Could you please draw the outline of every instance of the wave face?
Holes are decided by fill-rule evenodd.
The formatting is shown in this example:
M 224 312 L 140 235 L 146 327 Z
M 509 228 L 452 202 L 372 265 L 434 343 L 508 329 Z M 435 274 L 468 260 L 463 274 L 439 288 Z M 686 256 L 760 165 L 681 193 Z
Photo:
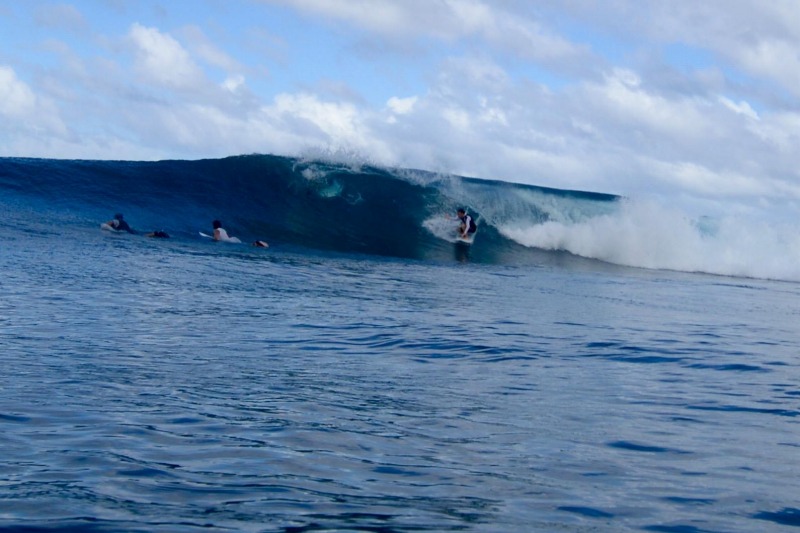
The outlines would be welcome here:
M 229 233 L 246 241 L 260 240 L 315 249 L 419 259 L 450 259 L 454 253 L 457 221 L 453 220 L 457 207 L 464 206 L 478 220 L 479 228 L 476 244 L 469 251 L 471 261 L 498 263 L 543 259 L 542 252 L 529 248 L 503 235 L 499 227 L 522 220 L 532 224 L 572 217 L 583 218 L 597 211 L 608 211 L 616 198 L 608 195 L 573 192 L 439 175 L 422 171 L 389 169 L 266 155 L 246 155 L 213 160 L 143 162 L 0 159 L 0 187 L 27 199 L 28 206 L 41 202 L 36 215 L 40 220 L 46 212 L 71 213 L 91 225 L 109 218 L 119 210 L 134 228 L 141 230 L 163 229 L 175 237 L 197 237 L 199 231 L 211 232 L 211 220 L 220 219 Z
M 680 213 L 607 194 L 563 190 L 438 174 L 419 170 L 382 168 L 357 163 L 302 159 L 269 155 L 245 155 L 221 159 L 147 162 L 61 160 L 0 158 L 0 190 L 10 211 L 18 214 L 1 224 L 23 224 L 32 217 L 47 226 L 94 225 L 122 211 L 133 228 L 148 231 L 161 228 L 177 238 L 198 238 L 198 231 L 210 232 L 212 219 L 221 219 L 229 233 L 247 242 L 259 239 L 286 246 L 426 260 L 468 259 L 473 262 L 497 264 L 604 264 L 800 281 L 800 231 L 758 227 L 741 227 L 724 220 L 692 220 Z M 471 248 L 456 244 L 454 211 L 463 205 L 478 220 L 479 232 Z

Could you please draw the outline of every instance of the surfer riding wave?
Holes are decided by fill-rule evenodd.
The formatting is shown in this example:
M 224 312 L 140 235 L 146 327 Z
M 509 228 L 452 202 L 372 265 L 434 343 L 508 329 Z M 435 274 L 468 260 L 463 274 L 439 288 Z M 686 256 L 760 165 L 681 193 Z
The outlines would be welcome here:
M 472 216 L 466 213 L 465 208 L 459 208 L 457 211 L 457 217 L 460 222 L 459 227 L 459 238 L 466 240 L 471 240 L 477 231 L 477 226 Z

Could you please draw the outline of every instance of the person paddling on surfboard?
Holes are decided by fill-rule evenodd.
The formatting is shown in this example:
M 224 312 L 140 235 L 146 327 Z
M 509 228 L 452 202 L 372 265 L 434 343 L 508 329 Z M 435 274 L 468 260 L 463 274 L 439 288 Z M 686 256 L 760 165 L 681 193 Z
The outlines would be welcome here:
M 470 239 L 477 232 L 477 227 L 473 218 L 467 214 L 465 208 L 459 208 L 457 211 L 457 217 L 460 221 L 459 230 L 459 236 L 463 239 Z
M 213 233 L 213 239 L 217 241 L 223 240 L 224 241 L 229 239 L 229 237 L 226 230 L 222 228 L 221 221 L 217 220 L 212 221 Z
M 113 219 L 107 222 L 106 225 L 113 229 L 117 231 L 125 231 L 132 234 L 136 233 L 129 225 L 124 219 L 123 215 L 120 213 L 115 214 Z
M 217 220 L 213 220 L 212 225 L 214 230 L 213 233 L 213 238 L 215 241 L 236 242 L 240 242 L 234 237 L 230 237 L 225 229 L 222 228 L 221 221 Z

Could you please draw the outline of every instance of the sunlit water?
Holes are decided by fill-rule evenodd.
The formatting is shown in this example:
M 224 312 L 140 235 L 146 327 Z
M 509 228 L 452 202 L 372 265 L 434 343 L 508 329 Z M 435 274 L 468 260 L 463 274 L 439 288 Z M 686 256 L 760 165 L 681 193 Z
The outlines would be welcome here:
M 110 531 L 657 531 L 677 533 L 791 531 L 800 526 L 800 355 L 799 351 L 800 287 L 796 284 L 612 268 L 504 267 L 458 262 L 427 263 L 175 240 L 159 241 L 87 230 L 68 239 L 44 230 L 0 236 L 0 362 L 0 526 L 8 529 Z

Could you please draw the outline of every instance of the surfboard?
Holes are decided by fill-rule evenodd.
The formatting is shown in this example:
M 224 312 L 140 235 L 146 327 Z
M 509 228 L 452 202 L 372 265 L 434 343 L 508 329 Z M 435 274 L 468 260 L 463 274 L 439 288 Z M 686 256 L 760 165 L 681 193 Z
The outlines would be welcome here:
M 99 227 L 103 230 L 114 232 L 118 232 L 118 230 L 106 223 L 101 223 Z
M 239 239 L 235 237 L 230 237 L 227 239 L 225 239 L 220 242 L 237 243 L 241 243 L 240 239 Z M 199 232 L 200 236 L 205 238 L 214 239 L 213 235 L 206 234 L 203 232 Z
M 458 233 L 457 236 L 457 242 L 460 243 L 471 245 L 473 243 L 476 233 L 468 234 L 467 237 L 461 237 L 460 233 Z

